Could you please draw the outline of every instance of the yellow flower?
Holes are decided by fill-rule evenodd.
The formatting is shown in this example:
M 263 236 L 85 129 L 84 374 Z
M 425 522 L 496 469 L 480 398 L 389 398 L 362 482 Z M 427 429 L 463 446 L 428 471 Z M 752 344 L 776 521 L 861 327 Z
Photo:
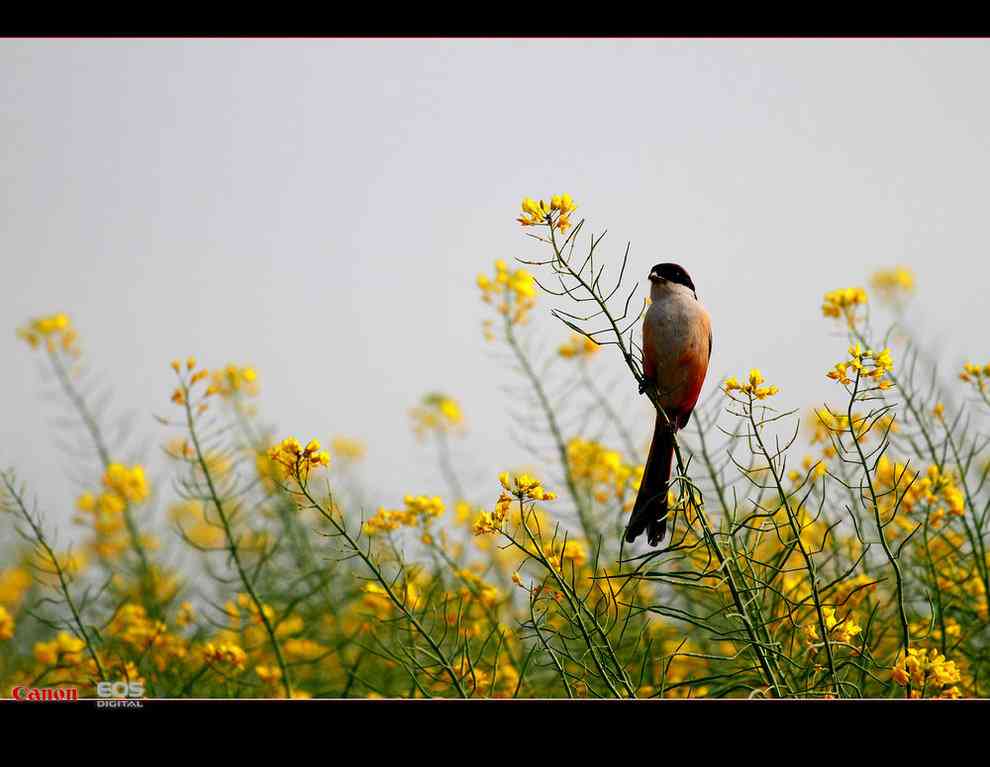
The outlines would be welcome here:
M 268 450 L 267 456 L 272 463 L 280 468 L 283 478 L 292 478 L 302 482 L 306 482 L 311 470 L 330 466 L 330 454 L 322 450 L 318 440 L 312 439 L 304 449 L 296 438 L 289 437 Z
M 990 363 L 982 366 L 968 362 L 963 367 L 962 371 L 959 375 L 960 380 L 968 383 L 972 383 L 977 390 L 981 392 L 986 392 L 990 381 Z
M 579 438 L 574 438 L 567 443 L 567 457 L 572 477 L 582 489 L 588 491 L 597 502 L 605 503 L 614 498 L 625 507 L 633 502 L 642 473 L 637 466 L 626 463 L 621 454 L 596 442 Z
M 822 610 L 822 616 L 831 640 L 837 642 L 848 643 L 863 630 L 848 615 L 842 619 L 837 618 L 835 608 L 824 606 Z M 804 626 L 804 631 L 810 642 L 820 639 L 816 615 L 813 622 Z
M 581 567 L 588 562 L 588 554 L 585 546 L 582 542 L 574 540 L 569 540 L 565 545 L 561 554 L 561 559 L 572 561 L 576 567 Z
M 276 666 L 254 666 L 254 672 L 262 682 L 270 686 L 275 686 L 282 677 L 282 670 Z
M 865 290 L 861 288 L 846 288 L 825 293 L 822 311 L 824 316 L 837 318 L 841 316 L 845 317 L 850 327 L 854 326 L 857 318 L 855 313 L 858 306 L 867 304 L 868 299 Z
M 755 368 L 750 370 L 746 383 L 740 384 L 735 377 L 728 378 L 723 384 L 723 391 L 728 395 L 735 391 L 748 395 L 751 400 L 754 398 L 760 400 L 778 394 L 780 390 L 777 386 L 760 386 L 765 380 L 760 370 Z
M 207 394 L 218 394 L 222 397 L 229 398 L 240 392 L 253 396 L 258 393 L 257 376 L 256 370 L 252 367 L 240 367 L 231 363 L 222 370 L 218 370 L 210 374 L 211 383 Z
M 0 641 L 4 640 L 8 640 L 12 638 L 14 634 L 16 625 L 13 618 L 7 610 L 0 604 Z
M 150 491 L 142 465 L 136 465 L 130 468 L 118 463 L 113 463 L 108 466 L 103 478 L 103 485 L 110 491 L 131 503 L 140 503 L 148 497 Z
M 18 607 L 27 591 L 32 587 L 32 575 L 24 567 L 13 567 L 0 571 L 0 604 L 13 608 Z
M 56 640 L 58 647 L 60 653 L 75 654 L 81 652 L 85 646 L 85 642 L 65 632 L 60 632 L 57 636 Z
M 24 326 L 17 330 L 17 335 L 33 348 L 37 348 L 43 340 L 49 352 L 54 352 L 59 346 L 65 352 L 74 356 L 78 355 L 78 349 L 76 343 L 78 337 L 67 315 L 64 312 L 32 319 Z
M 179 610 L 174 621 L 178 627 L 183 628 L 192 624 L 195 618 L 195 610 L 192 604 L 187 601 L 185 601 L 180 604 Z
M 500 531 L 500 524 L 496 524 L 491 514 L 485 511 L 481 511 L 478 518 L 473 525 L 472 529 L 473 535 L 479 535 L 487 533 L 494 533 Z
M 502 472 L 498 478 L 503 489 L 495 504 L 493 513 L 482 511 L 472 528 L 475 535 L 499 532 L 502 528 L 502 524 L 508 515 L 514 498 L 521 500 L 542 501 L 551 501 L 556 499 L 556 494 L 545 490 L 541 485 L 539 480 L 527 474 L 512 476 L 507 472 Z
M 235 670 L 240 671 L 244 669 L 247 659 L 247 655 L 241 647 L 231 642 L 217 644 L 209 643 L 203 648 L 204 659 L 207 663 L 228 666 Z
M 870 349 L 863 350 L 861 344 L 857 343 L 847 349 L 850 357 L 848 361 L 836 363 L 833 369 L 826 373 L 827 377 L 844 385 L 849 385 L 853 383 L 852 375 L 855 375 L 861 379 L 871 379 L 877 382 L 877 386 L 882 389 L 889 388 L 893 383 L 885 377 L 895 368 L 889 347 L 885 348 L 880 352 L 875 352 Z
M 522 216 L 516 220 L 524 226 L 548 225 L 563 231 L 570 227 L 569 214 L 576 209 L 576 205 L 569 194 L 552 195 L 549 206 L 544 200 L 537 201 L 527 197 L 521 202 Z
M 574 358 L 588 358 L 592 356 L 601 349 L 600 345 L 588 337 L 577 333 L 573 333 L 569 341 L 561 345 L 558 349 L 558 354 L 565 359 Z
M 37 662 L 46 666 L 60 665 L 71 666 L 79 665 L 82 661 L 81 652 L 85 646 L 85 642 L 63 631 L 58 633 L 55 639 L 48 642 L 39 642 L 34 645 L 34 657 Z
M 379 508 L 376 514 L 365 522 L 363 529 L 366 535 L 371 535 L 396 530 L 404 526 L 409 527 L 425 524 L 428 520 L 441 516 L 446 509 L 440 497 L 415 496 L 407 495 L 404 499 L 405 508 L 398 510 L 390 510 L 383 507 Z
M 424 396 L 420 405 L 410 411 L 410 416 L 413 422 L 413 429 L 418 438 L 422 438 L 430 432 L 438 432 L 449 433 L 463 425 L 464 419 L 462 411 L 457 401 L 447 395 L 433 392 Z
M 519 269 L 510 272 L 506 263 L 500 259 L 495 262 L 496 270 L 494 280 L 486 275 L 478 275 L 477 284 L 481 290 L 483 301 L 495 306 L 498 312 L 512 325 L 524 323 L 536 302 L 537 288 L 535 279 L 526 269 Z M 486 328 L 486 337 L 491 336 L 490 323 Z
M 331 442 L 331 450 L 332 454 L 345 461 L 352 462 L 356 462 L 362 459 L 365 455 L 365 446 L 359 441 L 340 436 L 337 436 Z
M 910 678 L 910 676 L 904 668 L 899 666 L 895 666 L 892 671 L 891 677 L 895 683 L 901 686 L 906 686 Z
M 913 292 L 915 285 L 915 278 L 913 272 L 906 267 L 898 266 L 891 269 L 877 271 L 871 278 L 871 285 L 883 301 L 896 303 L 904 297 Z
M 513 485 L 510 492 L 518 498 L 531 500 L 550 501 L 556 498 L 555 494 L 544 490 L 541 485 L 540 481 L 524 473 L 513 478 Z M 505 486 L 500 475 L 500 482 Z
M 892 673 L 893 682 L 905 687 L 909 682 L 920 691 L 924 688 L 933 689 L 937 692 L 942 688 L 959 682 L 961 677 L 959 670 L 954 661 L 947 661 L 943 655 L 933 648 L 928 652 L 920 648 L 910 648 L 906 657 L 901 650 Z
M 38 642 L 34 645 L 33 652 L 35 660 L 40 664 L 47 666 L 55 665 L 58 658 L 58 643 L 55 641 Z

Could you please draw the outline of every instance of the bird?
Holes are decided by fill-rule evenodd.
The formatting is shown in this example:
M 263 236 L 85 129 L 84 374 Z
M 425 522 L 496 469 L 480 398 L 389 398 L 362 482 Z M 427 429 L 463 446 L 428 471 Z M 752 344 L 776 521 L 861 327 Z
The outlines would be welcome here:
M 641 482 L 625 534 L 625 540 L 631 544 L 646 530 L 649 545 L 658 546 L 666 534 L 668 507 L 668 486 L 672 464 L 675 432 L 686 425 L 697 402 L 705 380 L 712 350 L 711 316 L 699 299 L 693 281 L 682 266 L 672 263 L 659 263 L 650 270 L 651 303 L 644 317 L 642 331 L 643 381 L 639 388 L 642 395 L 648 387 L 655 387 L 659 402 L 670 421 L 657 414 L 652 441 Z

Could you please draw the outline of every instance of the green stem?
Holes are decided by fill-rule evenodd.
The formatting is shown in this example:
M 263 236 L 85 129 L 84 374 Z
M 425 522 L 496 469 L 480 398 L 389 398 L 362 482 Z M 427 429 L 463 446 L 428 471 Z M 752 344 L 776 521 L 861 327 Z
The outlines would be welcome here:
M 291 698 L 293 693 L 289 672 L 273 627 L 258 596 L 241 560 L 240 552 L 234 537 L 228 517 L 218 493 L 201 447 L 195 425 L 190 400 L 191 391 L 185 381 L 180 379 L 183 392 L 183 404 L 186 416 L 186 425 L 194 446 L 197 462 L 205 478 L 209 491 L 209 495 L 221 521 L 227 543 L 227 547 L 240 579 L 248 594 L 266 631 L 282 675 L 283 685 L 287 697 Z
M 49 544 L 39 523 L 32 518 L 25 505 L 22 496 L 18 493 L 16 488 L 8 474 L 0 472 L 7 491 L 14 501 L 18 510 L 33 532 L 35 541 L 42 547 L 55 570 L 59 581 L 59 588 L 71 612 L 74 625 L 85 643 L 87 651 L 94 663 L 101 681 L 106 681 L 105 671 L 82 621 L 80 613 L 71 595 L 67 577 L 55 553 Z

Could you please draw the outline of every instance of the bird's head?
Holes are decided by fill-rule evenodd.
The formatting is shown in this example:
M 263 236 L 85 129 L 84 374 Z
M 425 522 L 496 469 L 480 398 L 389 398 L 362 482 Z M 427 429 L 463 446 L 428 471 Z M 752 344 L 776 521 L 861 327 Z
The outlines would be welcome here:
M 652 288 L 650 294 L 668 289 L 675 285 L 683 286 L 696 296 L 696 291 L 694 283 L 684 268 L 677 264 L 671 263 L 662 263 L 654 266 L 649 273 L 649 278 Z

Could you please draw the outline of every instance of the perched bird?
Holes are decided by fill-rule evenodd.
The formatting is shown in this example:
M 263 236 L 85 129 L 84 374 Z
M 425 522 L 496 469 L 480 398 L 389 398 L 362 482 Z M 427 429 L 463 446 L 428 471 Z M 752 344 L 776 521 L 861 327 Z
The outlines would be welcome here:
M 686 425 L 700 394 L 707 371 L 712 347 L 710 315 L 698 299 L 693 281 L 680 265 L 663 262 L 653 267 L 649 275 L 652 302 L 644 318 L 642 334 L 644 384 L 640 392 L 655 386 L 660 403 L 670 420 L 670 426 L 658 412 L 653 437 L 642 480 L 625 535 L 626 541 L 632 543 L 645 529 L 650 545 L 657 546 L 665 535 L 668 506 L 668 488 L 674 448 L 674 432 Z

